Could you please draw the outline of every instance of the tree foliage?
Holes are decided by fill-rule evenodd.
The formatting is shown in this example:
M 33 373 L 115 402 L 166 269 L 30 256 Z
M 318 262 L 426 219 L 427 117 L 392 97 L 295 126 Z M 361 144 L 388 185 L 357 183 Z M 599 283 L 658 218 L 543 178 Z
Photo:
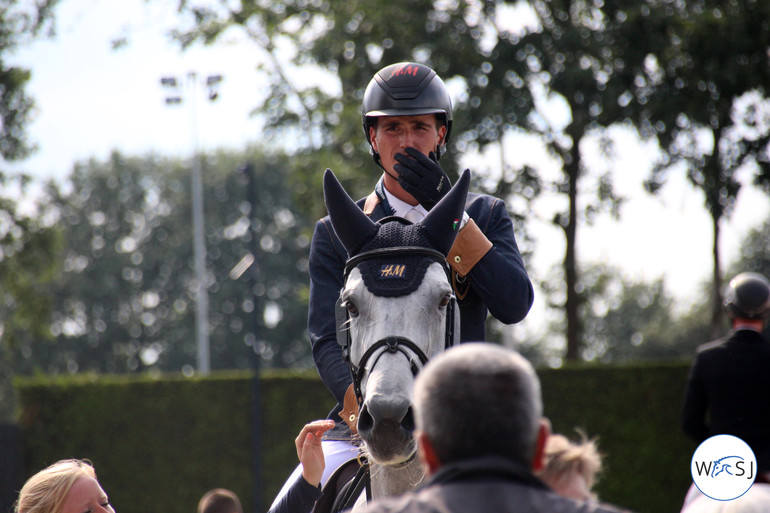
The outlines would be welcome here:
M 664 153 L 647 184 L 650 191 L 660 190 L 669 172 L 684 168 L 689 181 L 703 192 L 705 206 L 711 217 L 713 229 L 713 272 L 711 293 L 712 315 L 711 325 L 715 336 L 723 324 L 721 300 L 721 257 L 719 251 L 720 222 L 731 215 L 741 184 L 738 173 L 745 170 L 753 177 L 750 181 L 770 192 L 770 101 L 767 97 L 767 85 L 770 81 L 770 63 L 767 56 L 770 40 L 770 4 L 761 0 L 702 0 L 682 2 L 671 1 L 646 2 L 635 22 L 639 27 L 638 45 L 645 50 L 645 66 L 634 77 L 635 119 L 657 138 Z
M 33 3 L 11 0 L 0 3 L 0 187 L 3 191 L 0 195 L 0 420 L 11 418 L 13 413 L 13 401 L 10 381 L 14 368 L 12 354 L 18 350 L 19 339 L 28 336 L 46 338 L 45 320 L 49 315 L 50 298 L 43 293 L 43 286 L 55 273 L 55 261 L 52 257 L 56 249 L 57 239 L 55 233 L 19 206 L 18 197 L 27 190 L 28 178 L 24 176 L 12 176 L 5 167 L 8 162 L 16 161 L 28 156 L 34 147 L 27 139 L 26 129 L 31 118 L 33 102 L 25 90 L 31 75 L 28 69 L 8 64 L 9 58 L 17 48 L 50 27 L 55 0 L 46 0 Z
M 363 192 L 372 179 L 362 170 L 371 169 L 360 127 L 360 103 L 365 86 L 376 70 L 395 61 L 414 60 L 429 64 L 451 85 L 456 101 L 450 168 L 456 168 L 459 155 L 497 145 L 501 154 L 499 170 L 480 162 L 477 173 L 485 176 L 475 184 L 506 198 L 511 206 L 523 197 L 530 202 L 542 191 L 553 191 L 565 200 L 553 210 L 552 222 L 563 230 L 566 242 L 562 270 L 565 294 L 558 308 L 565 313 L 566 357 L 577 359 L 583 342 L 577 226 L 603 211 L 619 216 L 622 200 L 614 192 L 613 142 L 606 128 L 618 124 L 631 125 L 643 137 L 658 137 L 665 155 L 661 170 L 683 160 L 690 162 L 689 177 L 707 187 L 708 204 L 727 205 L 737 190 L 731 172 L 743 163 L 760 164 L 766 157 L 765 144 L 757 129 L 766 125 L 759 102 L 744 109 L 743 122 L 754 135 L 739 138 L 723 152 L 717 167 L 703 155 L 694 159 L 686 137 L 705 127 L 727 127 L 723 112 L 733 107 L 734 100 L 767 82 L 765 70 L 749 78 L 755 66 L 767 67 L 767 7 L 761 1 L 703 0 L 684 2 L 673 0 L 618 1 L 570 0 L 419 2 L 301 0 L 221 2 L 182 0 L 177 5 L 186 16 L 174 34 L 184 47 L 195 42 L 213 43 L 230 30 L 245 33 L 264 51 L 272 87 L 257 111 L 266 116 L 273 137 L 289 141 L 304 158 L 298 161 L 298 176 L 313 177 L 320 158 L 346 179 L 351 190 Z M 515 169 L 506 159 L 503 136 L 523 132 L 535 136 L 561 167 L 561 175 L 550 180 L 541 169 Z M 585 157 L 587 151 L 599 152 L 605 166 L 591 169 Z M 721 132 L 716 134 L 714 146 L 722 145 Z
M 392 62 L 415 60 L 429 64 L 458 91 L 454 128 L 455 159 L 465 150 L 477 149 L 490 144 L 500 144 L 504 133 L 523 128 L 538 135 L 551 153 L 563 163 L 564 176 L 550 187 L 568 196 L 569 209 L 555 214 L 553 221 L 564 228 L 567 244 L 564 266 L 567 284 L 568 356 L 576 357 L 580 331 L 574 287 L 578 276 L 575 250 L 578 215 L 577 194 L 579 181 L 585 173 L 581 160 L 581 141 L 604 121 L 617 122 L 617 91 L 607 90 L 614 54 L 607 51 L 615 41 L 604 37 L 605 23 L 597 23 L 588 5 L 572 10 L 566 2 L 538 2 L 534 8 L 538 26 L 507 29 L 502 19 L 516 19 L 503 2 L 343 2 L 288 1 L 277 3 L 246 2 L 208 7 L 190 1 L 179 5 L 193 14 L 194 23 L 176 32 L 183 45 L 198 40 L 212 42 L 227 29 L 242 29 L 274 57 L 282 42 L 290 41 L 294 57 L 285 67 L 313 67 L 334 78 L 332 90 L 324 80 L 301 87 L 288 81 L 277 58 L 272 59 L 276 84 L 260 111 L 268 116 L 270 127 L 279 132 L 292 131 L 307 133 L 308 148 L 327 147 L 348 159 L 347 169 L 359 170 L 364 139 L 360 136 L 359 107 L 364 89 L 376 70 Z M 489 192 L 505 195 L 519 193 L 532 200 L 543 187 L 537 173 L 528 168 L 517 172 L 508 166 Z M 566 127 L 548 124 L 544 102 L 557 95 L 569 103 L 571 120 Z M 597 177 L 597 199 L 589 202 L 591 213 L 601 204 L 616 212 L 618 204 L 608 172 Z
M 31 76 L 30 70 L 20 67 L 7 64 L 7 57 L 20 45 L 34 38 L 46 29 L 50 30 L 53 17 L 53 9 L 59 0 L 44 0 L 32 3 L 7 0 L 0 3 L 0 162 L 19 160 L 28 155 L 32 149 L 26 135 L 26 128 L 32 113 L 33 101 L 26 93 L 25 88 Z
M 47 292 L 53 299 L 52 342 L 29 337 L 19 351 L 18 369 L 25 372 L 132 372 L 150 369 L 193 372 L 196 361 L 194 316 L 196 297 L 193 266 L 189 167 L 183 162 L 155 157 L 125 157 L 115 152 L 106 162 L 90 161 L 77 164 L 66 187 L 50 184 L 47 215 L 57 218 L 65 243 L 60 258 L 63 270 Z M 218 153 L 203 156 L 207 283 L 210 299 L 211 369 L 248 368 L 252 348 L 262 356 L 263 365 L 281 367 L 307 365 L 309 349 L 304 332 L 306 313 L 307 280 L 306 269 L 309 222 L 295 213 L 283 158 L 252 152 L 241 154 Z M 252 250 L 254 233 L 258 237 L 256 261 L 261 273 L 259 284 L 252 290 L 247 273 L 230 276 L 231 269 Z M 253 203 L 258 208 L 253 213 L 242 168 L 245 162 L 252 162 L 258 181 Z M 254 315 L 258 321 L 257 343 L 254 339 Z

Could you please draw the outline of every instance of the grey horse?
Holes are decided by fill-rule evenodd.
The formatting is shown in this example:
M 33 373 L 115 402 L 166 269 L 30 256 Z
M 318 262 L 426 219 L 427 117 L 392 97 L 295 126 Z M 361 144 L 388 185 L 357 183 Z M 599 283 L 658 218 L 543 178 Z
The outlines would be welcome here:
M 357 428 L 370 464 L 370 499 L 396 495 L 415 487 L 423 479 L 424 471 L 416 456 L 416 447 L 413 439 L 412 392 L 414 377 L 430 358 L 459 340 L 459 318 L 445 258 L 453 243 L 462 217 L 471 174 L 466 170 L 449 193 L 417 225 L 396 217 L 388 217 L 373 223 L 347 194 L 331 171 L 324 174 L 324 195 L 332 226 L 349 255 L 337 310 L 345 317 L 338 320 L 343 352 L 350 366 L 360 406 Z M 362 494 L 355 509 L 364 505 L 366 498 Z

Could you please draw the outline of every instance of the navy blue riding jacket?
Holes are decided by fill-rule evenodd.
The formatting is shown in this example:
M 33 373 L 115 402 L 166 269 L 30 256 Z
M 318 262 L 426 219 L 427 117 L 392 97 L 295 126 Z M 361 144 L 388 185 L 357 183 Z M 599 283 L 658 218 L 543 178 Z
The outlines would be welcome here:
M 526 316 L 533 302 L 534 292 L 515 239 L 513 225 L 503 201 L 488 195 L 468 193 L 465 210 L 493 246 L 467 274 L 456 289 L 461 321 L 461 342 L 485 340 L 485 323 L 488 313 L 505 324 L 517 323 Z M 308 329 L 314 359 L 321 378 L 338 403 L 328 417 L 339 421 L 337 414 L 343 403 L 345 393 L 352 380 L 347 364 L 342 360 L 341 349 L 336 340 L 335 305 L 342 287 L 344 266 L 348 256 L 345 249 L 335 233 L 328 215 L 316 223 L 311 245 L 309 260 L 310 292 L 308 318 Z M 389 205 L 377 203 L 369 217 L 376 221 L 391 214 Z M 365 199 L 356 202 L 362 210 Z

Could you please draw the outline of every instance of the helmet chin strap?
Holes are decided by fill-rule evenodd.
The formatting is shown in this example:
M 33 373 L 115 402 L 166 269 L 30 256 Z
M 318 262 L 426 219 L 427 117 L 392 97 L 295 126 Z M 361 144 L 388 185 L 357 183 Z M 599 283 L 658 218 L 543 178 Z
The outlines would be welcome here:
M 381 166 L 386 174 L 397 181 L 398 181 L 398 175 L 394 175 L 386 170 L 383 166 Z
M 396 180 L 398 180 L 398 176 L 397 174 L 395 175 L 388 171 L 383 165 L 381 161 L 381 159 L 379 155 L 379 152 L 377 152 L 372 149 L 372 155 L 373 159 L 378 166 L 382 168 L 385 173 L 386 174 L 392 178 Z

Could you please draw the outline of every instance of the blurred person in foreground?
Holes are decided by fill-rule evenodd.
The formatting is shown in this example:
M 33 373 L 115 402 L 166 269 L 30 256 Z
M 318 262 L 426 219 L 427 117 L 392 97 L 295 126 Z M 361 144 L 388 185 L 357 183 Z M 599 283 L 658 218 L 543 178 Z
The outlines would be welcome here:
M 728 434 L 738 437 L 751 447 L 757 459 L 757 482 L 770 483 L 770 342 L 761 335 L 770 312 L 770 283 L 766 277 L 758 273 L 744 272 L 733 278 L 726 289 L 724 302 L 731 324 L 732 330 L 728 337 L 699 346 L 690 370 L 684 402 L 682 423 L 684 432 L 699 443 L 716 434 Z
M 449 349 L 429 362 L 416 379 L 414 395 L 416 430 L 419 457 L 426 467 L 427 479 L 419 488 L 400 497 L 371 502 L 367 510 L 372 513 L 399 512 L 544 512 L 586 512 L 607 513 L 620 511 L 612 506 L 570 499 L 559 495 L 547 487 L 535 474 L 543 468 L 545 447 L 549 432 L 548 422 L 542 418 L 542 402 L 538 377 L 527 360 L 514 351 L 487 343 L 467 343 Z
M 766 513 L 770 511 L 770 484 L 760 483 L 755 482 L 744 495 L 732 500 L 727 501 L 715 500 L 701 493 L 697 488 L 693 486 L 685 501 L 684 505 L 680 513 Z
M 546 441 L 543 468 L 537 475 L 542 480 L 559 495 L 582 501 L 597 500 L 597 496 L 592 489 L 602 468 L 601 456 L 594 440 L 590 440 L 582 433 L 580 441 L 573 442 L 565 436 L 560 434 L 551 434 Z
M 95 471 L 92 465 L 88 462 L 76 459 L 68 459 L 59 461 L 30 477 L 22 488 L 14 508 L 14 513 L 115 513 L 106 494 L 97 480 Z
M 214 488 L 205 493 L 201 498 L 198 504 L 197 513 L 243 513 L 242 505 L 238 496 L 233 491 L 222 488 Z

